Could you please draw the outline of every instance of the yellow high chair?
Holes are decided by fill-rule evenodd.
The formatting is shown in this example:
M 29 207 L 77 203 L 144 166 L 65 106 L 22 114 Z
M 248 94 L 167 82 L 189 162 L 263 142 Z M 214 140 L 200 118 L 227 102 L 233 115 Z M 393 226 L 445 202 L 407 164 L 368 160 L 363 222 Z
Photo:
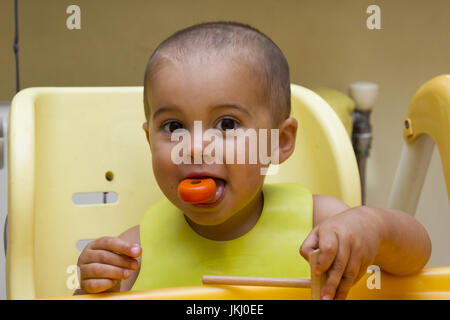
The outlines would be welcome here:
M 73 292 L 75 266 L 80 253 L 77 247 L 83 241 L 107 235 L 114 236 L 137 224 L 147 208 L 163 196 L 153 176 L 149 149 L 141 127 L 144 120 L 141 87 L 123 88 L 32 88 L 21 91 L 14 98 L 10 113 L 9 138 L 9 210 L 7 265 L 7 295 L 9 299 L 22 299 L 70 296 Z M 315 193 L 331 195 L 354 207 L 360 204 L 360 185 L 357 165 L 349 137 L 337 115 L 323 99 L 310 90 L 292 84 L 292 115 L 299 120 L 299 128 L 295 151 L 292 157 L 279 167 L 278 174 L 267 177 L 267 183 L 285 181 L 299 182 L 307 186 Z M 201 286 L 126 293 L 94 295 L 93 298 L 184 299 L 301 299 L 310 297 L 310 289 L 258 287 L 227 287 Z M 450 271 L 445 268 L 430 268 L 419 275 L 400 279 L 383 274 L 383 290 L 369 291 L 363 278 L 350 293 L 350 298 L 427 297 L 449 297 L 449 286 L 442 292 L 443 279 L 450 283 Z M 111 204 L 75 205 L 72 195 L 87 192 L 116 192 L 118 200 Z
M 149 206 L 161 198 L 162 194 L 153 176 L 149 149 L 142 127 L 144 116 L 141 87 L 115 88 L 33 88 L 22 90 L 13 99 L 10 115 L 9 138 L 9 203 L 7 265 L 7 297 L 12 299 L 52 297 L 72 295 L 73 290 L 69 289 L 79 254 L 77 243 L 81 240 L 93 239 L 102 236 L 116 236 L 128 228 L 139 223 L 142 215 Z M 292 85 L 292 114 L 300 121 L 295 154 L 285 163 L 280 165 L 278 174 L 266 177 L 268 182 L 290 181 L 302 183 L 310 187 L 313 192 L 335 196 L 352 206 L 360 205 L 360 191 L 358 171 L 350 140 L 341 122 L 326 102 L 316 94 L 306 88 Z M 118 201 L 112 204 L 76 205 L 73 201 L 73 194 L 89 192 L 116 192 Z

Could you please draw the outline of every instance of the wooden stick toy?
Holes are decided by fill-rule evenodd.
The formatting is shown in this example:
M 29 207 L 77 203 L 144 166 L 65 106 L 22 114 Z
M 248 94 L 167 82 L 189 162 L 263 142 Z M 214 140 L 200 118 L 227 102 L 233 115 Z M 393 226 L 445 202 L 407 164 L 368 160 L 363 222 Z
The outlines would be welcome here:
M 319 275 L 316 275 L 313 271 L 317 263 L 318 257 L 320 253 L 320 249 L 315 249 L 310 255 L 311 277 L 311 299 L 314 300 L 319 300 L 321 299 L 320 295 L 323 284 L 325 278 L 323 274 Z
M 231 285 L 254 286 L 263 286 L 284 287 L 307 288 L 311 287 L 311 280 L 304 278 L 281 278 L 259 277 L 251 277 L 229 276 L 224 276 L 206 275 L 202 277 L 203 284 Z
M 312 300 L 320 300 L 320 294 L 325 278 L 323 275 L 315 275 L 313 271 L 316 264 L 320 249 L 316 249 L 310 254 L 311 275 L 311 279 L 305 278 L 286 278 L 264 277 L 252 277 L 230 276 L 204 275 L 202 279 L 203 284 L 224 285 L 254 286 L 290 287 L 299 288 L 311 288 L 311 296 Z

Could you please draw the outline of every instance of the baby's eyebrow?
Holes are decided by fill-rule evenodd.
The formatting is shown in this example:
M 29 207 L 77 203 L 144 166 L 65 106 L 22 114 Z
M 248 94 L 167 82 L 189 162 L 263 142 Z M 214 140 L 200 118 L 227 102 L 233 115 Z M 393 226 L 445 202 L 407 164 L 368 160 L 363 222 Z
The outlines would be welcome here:
M 158 107 L 158 111 L 157 109 L 153 114 L 152 119 L 153 117 L 153 120 L 159 115 L 162 113 L 174 110 L 174 109 L 178 109 L 176 107 L 170 106 L 163 106 L 159 108 Z
M 242 111 L 243 112 L 250 116 L 251 116 L 250 112 L 244 107 L 238 104 L 232 103 L 226 103 L 222 104 L 216 105 L 210 108 L 213 110 L 224 108 L 230 108 Z M 174 106 L 162 106 L 155 111 L 152 116 L 153 120 L 159 115 L 165 112 L 174 111 L 174 110 L 178 110 L 178 108 Z
M 250 116 L 252 116 L 251 115 L 247 108 L 244 107 L 238 104 L 232 103 L 224 103 L 226 104 L 221 104 L 213 106 L 211 109 L 213 110 L 223 108 L 231 108 L 239 110 L 245 113 Z

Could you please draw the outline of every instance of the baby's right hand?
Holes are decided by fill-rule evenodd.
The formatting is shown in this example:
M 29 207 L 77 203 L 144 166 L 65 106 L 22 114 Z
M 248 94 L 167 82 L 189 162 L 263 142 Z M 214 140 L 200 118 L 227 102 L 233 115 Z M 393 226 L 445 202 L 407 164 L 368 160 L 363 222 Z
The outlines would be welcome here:
M 77 264 L 80 271 L 80 285 L 84 293 L 96 293 L 108 291 L 120 291 L 120 286 L 121 280 L 126 279 L 131 275 L 131 270 L 136 270 L 139 264 L 136 258 L 140 256 L 142 251 L 140 245 L 129 243 L 119 238 L 109 237 L 102 237 L 91 242 L 85 247 L 80 256 Z

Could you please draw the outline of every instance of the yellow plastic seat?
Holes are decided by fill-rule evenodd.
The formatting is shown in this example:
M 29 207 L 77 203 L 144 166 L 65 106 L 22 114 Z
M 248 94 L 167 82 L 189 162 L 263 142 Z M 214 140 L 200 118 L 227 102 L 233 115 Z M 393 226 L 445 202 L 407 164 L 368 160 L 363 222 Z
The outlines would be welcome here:
M 344 125 L 344 126 L 350 138 L 352 134 L 353 124 L 353 118 L 352 113 L 355 108 L 355 102 L 348 96 L 337 90 L 329 88 L 323 87 L 319 87 L 312 90 L 316 93 L 321 97 L 331 106 L 338 116 Z
M 74 291 L 69 289 L 75 266 L 80 253 L 76 246 L 79 241 L 93 239 L 102 236 L 116 236 L 128 228 L 137 224 L 147 208 L 163 196 L 153 176 L 150 151 L 141 125 L 145 120 L 142 101 L 142 87 L 90 88 L 31 88 L 20 91 L 13 99 L 10 113 L 8 171 L 9 202 L 8 246 L 6 266 L 7 294 L 8 299 L 23 299 L 68 296 Z M 283 181 L 299 182 L 306 185 L 315 193 L 330 195 L 341 199 L 351 206 L 360 205 L 360 185 L 357 165 L 349 137 L 337 115 L 324 100 L 312 91 L 297 85 L 292 85 L 292 114 L 300 121 L 295 153 L 287 162 L 279 166 L 278 174 L 267 177 L 267 183 Z M 107 204 L 77 205 L 73 202 L 73 194 L 87 192 L 115 192 L 118 196 L 117 203 Z

